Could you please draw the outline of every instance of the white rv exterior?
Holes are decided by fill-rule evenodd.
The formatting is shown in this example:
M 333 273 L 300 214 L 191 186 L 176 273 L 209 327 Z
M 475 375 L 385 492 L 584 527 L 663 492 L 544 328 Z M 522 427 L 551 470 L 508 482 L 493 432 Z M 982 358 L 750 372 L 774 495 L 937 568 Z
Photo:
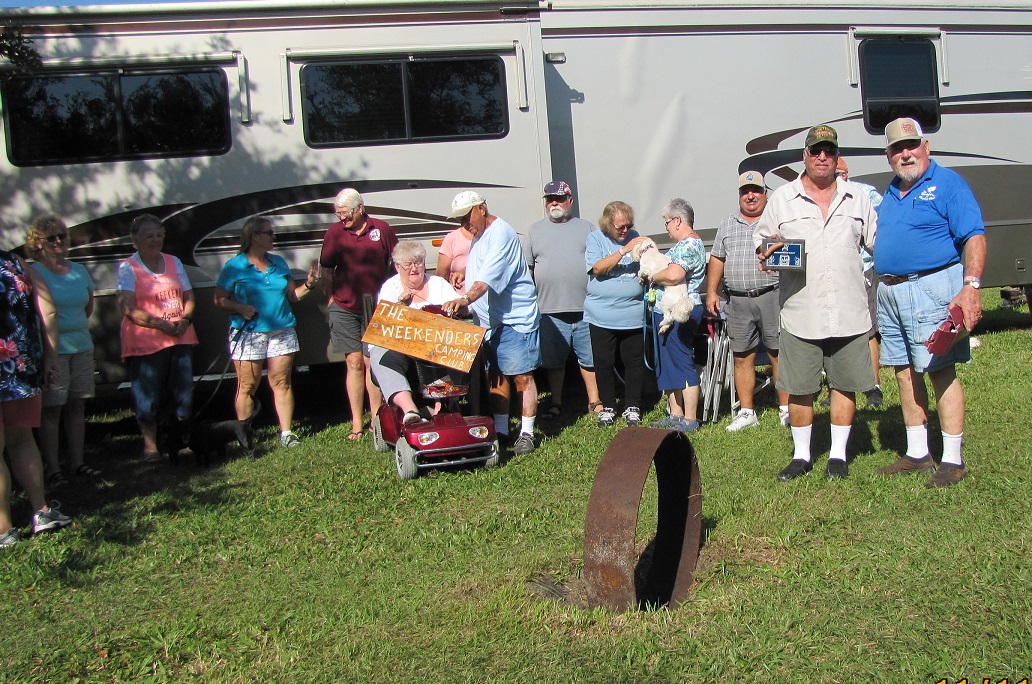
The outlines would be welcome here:
M 721 0 L 695 3 L 570 0 L 504 2 L 364 0 L 355 2 L 213 2 L 0 11 L 1 18 L 30 27 L 44 66 L 35 77 L 107 74 L 128 89 L 134 77 L 186 68 L 215 71 L 224 81 L 227 144 L 218 149 L 160 156 L 121 150 L 79 160 L 60 151 L 20 150 L 12 86 L 3 89 L 5 155 L 0 155 L 0 247 L 20 246 L 29 217 L 54 210 L 72 225 L 73 257 L 88 265 L 100 289 L 94 329 L 102 381 L 121 379 L 112 291 L 117 261 L 132 251 L 125 233 L 130 217 L 148 210 L 167 220 L 167 250 L 184 259 L 203 305 L 223 263 L 234 254 L 239 227 L 250 214 L 269 214 L 276 224 L 278 251 L 300 272 L 317 254 L 337 189 L 356 186 L 373 214 L 389 221 L 402 236 L 434 241 L 453 227 L 444 219 L 454 193 L 473 188 L 485 195 L 492 211 L 521 229 L 542 216 L 541 186 L 554 176 L 573 185 L 580 215 L 595 222 L 605 203 L 618 198 L 634 206 L 639 231 L 665 238 L 659 211 L 675 195 L 693 202 L 699 231 L 711 238 L 720 220 L 736 208 L 735 179 L 742 170 L 761 170 L 772 188 L 801 171 L 802 134 L 814 123 L 835 125 L 853 178 L 884 188 L 890 178 L 877 118 L 897 107 L 924 106 L 938 128 L 929 134 L 935 159 L 965 176 L 979 198 L 989 230 L 988 286 L 1032 283 L 1032 138 L 1032 1 L 889 2 L 877 0 L 818 3 Z M 420 136 L 413 120 L 401 139 L 313 143 L 314 74 L 327 65 L 398 66 L 467 59 L 498 61 L 504 111 L 496 131 Z M 332 360 L 320 307 L 308 302 L 298 308 L 303 364 Z M 225 347 L 225 319 L 211 308 L 199 323 L 202 348 L 194 367 L 201 369 Z M 912 84 L 913 64 L 893 69 L 897 43 L 932 73 Z M 189 107 L 173 99 L 171 120 L 192 126 Z

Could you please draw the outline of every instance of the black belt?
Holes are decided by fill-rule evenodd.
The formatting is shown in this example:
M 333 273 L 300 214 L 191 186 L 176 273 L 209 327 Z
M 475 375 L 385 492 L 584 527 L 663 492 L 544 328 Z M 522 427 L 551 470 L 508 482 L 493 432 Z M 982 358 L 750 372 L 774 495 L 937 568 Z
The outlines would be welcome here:
M 735 290 L 728 288 L 728 291 L 730 295 L 738 297 L 747 297 L 754 298 L 775 290 L 779 287 L 776 283 L 762 288 L 757 288 L 746 290 Z
M 880 281 L 884 284 L 890 286 L 898 284 L 933 274 L 951 267 L 960 262 L 955 262 L 936 268 L 903 275 L 884 274 L 879 276 Z

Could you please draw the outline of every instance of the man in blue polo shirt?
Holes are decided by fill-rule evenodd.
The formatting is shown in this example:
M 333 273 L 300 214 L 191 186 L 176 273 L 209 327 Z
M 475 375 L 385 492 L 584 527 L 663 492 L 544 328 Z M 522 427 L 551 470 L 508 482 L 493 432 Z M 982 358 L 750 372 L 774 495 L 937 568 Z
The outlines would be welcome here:
M 965 327 L 971 331 L 981 318 L 980 280 L 986 256 L 986 242 L 981 211 L 968 184 L 955 172 L 940 166 L 930 158 L 930 147 L 917 120 L 902 117 L 886 125 L 887 160 L 896 174 L 878 209 L 878 240 L 874 250 L 875 268 L 881 280 L 877 293 L 879 326 L 882 338 L 882 364 L 894 366 L 907 433 L 906 455 L 877 472 L 884 475 L 935 471 L 925 486 L 942 487 L 957 483 L 967 475 L 961 455 L 965 408 L 963 391 L 954 364 L 971 361 L 968 338 L 960 338 L 944 356 L 931 355 L 923 344 L 956 304 L 962 309 Z M 928 373 L 934 390 L 943 440 L 943 457 L 938 469 L 929 452 L 927 431 L 928 397 L 923 374 Z

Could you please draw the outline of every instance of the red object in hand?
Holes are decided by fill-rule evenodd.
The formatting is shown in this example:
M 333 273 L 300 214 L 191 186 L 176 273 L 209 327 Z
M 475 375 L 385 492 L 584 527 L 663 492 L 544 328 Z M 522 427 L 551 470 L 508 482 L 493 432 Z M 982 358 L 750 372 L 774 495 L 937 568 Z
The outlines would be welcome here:
M 954 305 L 949 308 L 948 316 L 929 337 L 924 343 L 931 355 L 942 356 L 948 353 L 957 339 L 968 333 L 964 325 L 964 317 L 963 312 L 959 305 Z

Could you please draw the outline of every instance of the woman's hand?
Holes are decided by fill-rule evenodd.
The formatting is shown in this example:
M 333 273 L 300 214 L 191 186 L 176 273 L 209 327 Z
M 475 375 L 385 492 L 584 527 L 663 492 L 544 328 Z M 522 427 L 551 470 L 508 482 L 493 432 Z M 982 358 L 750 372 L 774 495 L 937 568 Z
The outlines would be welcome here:
M 173 325 L 172 336 L 178 338 L 183 336 L 187 331 L 191 323 L 191 320 L 187 318 L 182 318 Z
M 627 242 L 621 249 L 621 256 L 626 254 L 630 254 L 635 247 L 650 239 L 645 236 L 639 236 Z
M 413 299 L 415 293 L 410 291 L 406 291 L 399 296 L 397 303 L 405 305 L 410 306 Z
M 319 280 L 321 269 L 317 260 L 313 260 L 310 266 L 305 283 L 306 288 L 310 290 L 314 287 Z
M 460 289 L 464 286 L 465 278 L 465 269 L 450 273 L 448 280 L 452 287 L 456 289 Z
M 257 309 L 253 305 L 245 304 L 238 304 L 236 308 L 238 314 L 242 316 L 247 321 L 252 320 L 258 313 Z

